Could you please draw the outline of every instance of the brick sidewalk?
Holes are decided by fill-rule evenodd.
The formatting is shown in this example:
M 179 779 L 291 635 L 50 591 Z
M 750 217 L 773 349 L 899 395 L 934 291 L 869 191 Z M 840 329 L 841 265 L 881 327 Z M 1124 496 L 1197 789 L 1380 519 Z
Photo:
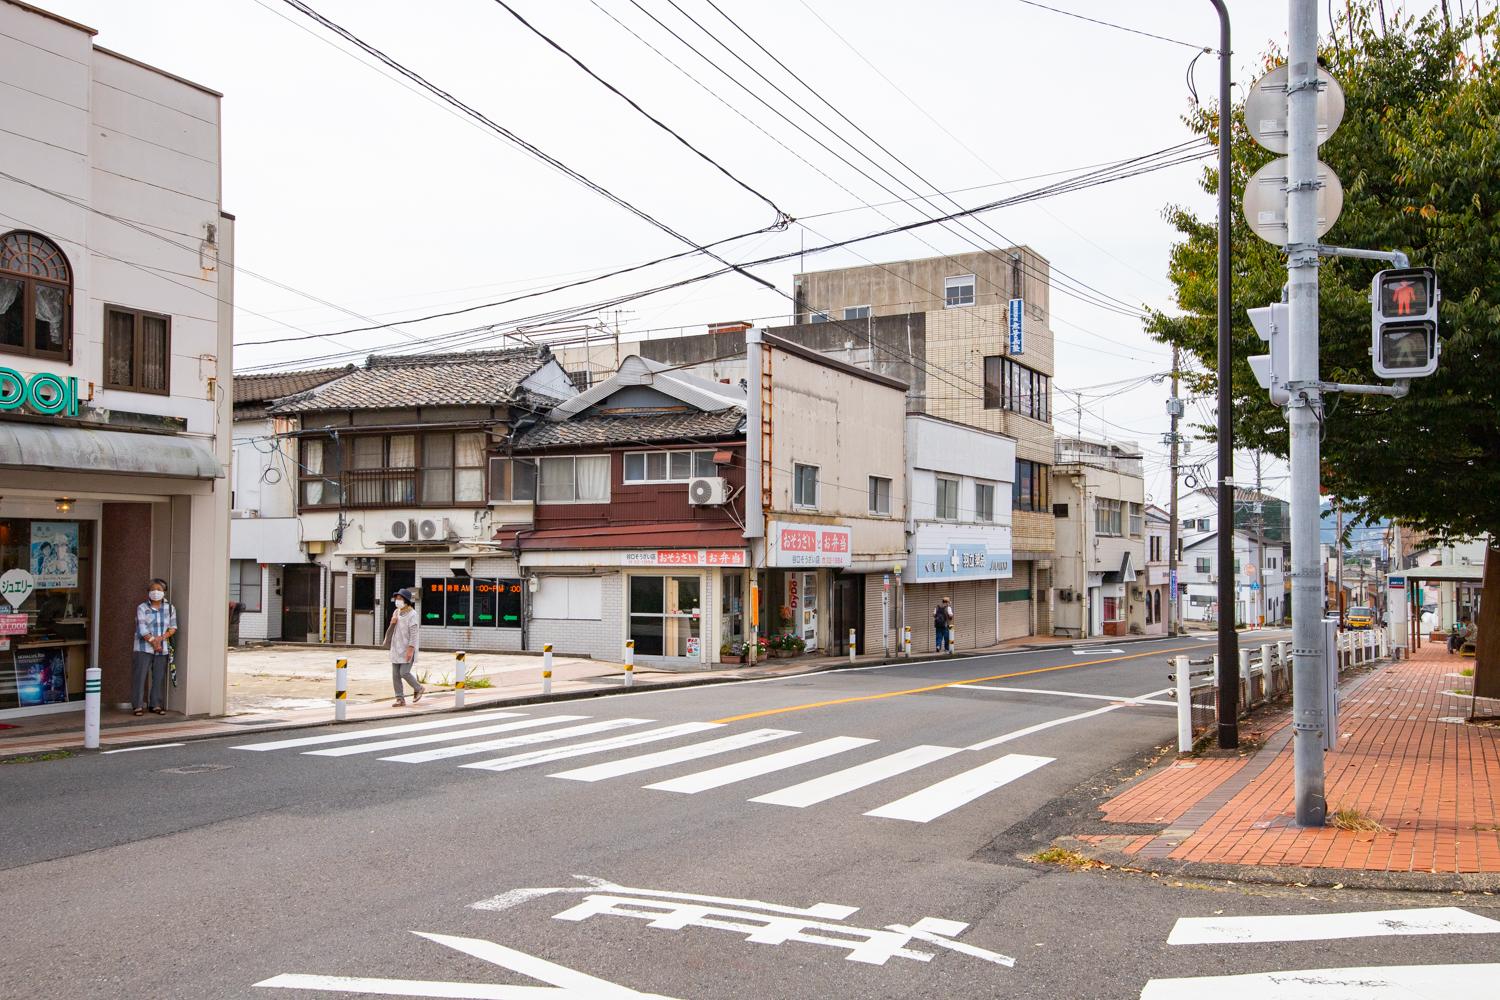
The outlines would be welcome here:
M 1436 644 L 1345 684 L 1338 747 L 1325 755 L 1328 810 L 1353 809 L 1384 827 L 1378 831 L 1297 828 L 1294 824 L 1292 735 L 1285 712 L 1265 724 L 1266 745 L 1250 757 L 1179 760 L 1136 784 L 1100 807 L 1107 822 L 1162 824 L 1163 832 L 1154 836 L 1078 838 L 1146 859 L 1229 864 L 1431 873 L 1500 873 L 1500 729 L 1466 724 L 1471 699 L 1446 693 L 1473 686 L 1457 672 L 1475 661 L 1450 655 Z M 1479 702 L 1479 714 L 1500 714 L 1500 702 Z

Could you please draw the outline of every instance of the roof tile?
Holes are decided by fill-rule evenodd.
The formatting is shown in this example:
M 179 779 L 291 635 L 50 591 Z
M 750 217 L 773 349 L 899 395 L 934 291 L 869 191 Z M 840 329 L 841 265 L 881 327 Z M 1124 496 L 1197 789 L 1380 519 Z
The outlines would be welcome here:
M 586 416 L 558 422 L 546 421 L 526 430 L 515 446 L 526 449 L 574 445 L 629 444 L 694 439 L 720 441 L 726 438 L 743 436 L 744 411 L 736 407 L 716 412 L 695 411 L 616 416 Z
M 370 356 L 364 368 L 355 368 L 340 378 L 285 399 L 270 408 L 275 414 L 334 410 L 385 409 L 415 406 L 465 406 L 502 405 L 511 402 L 522 382 L 543 366 L 551 356 L 543 350 L 527 348 L 506 351 L 404 356 Z

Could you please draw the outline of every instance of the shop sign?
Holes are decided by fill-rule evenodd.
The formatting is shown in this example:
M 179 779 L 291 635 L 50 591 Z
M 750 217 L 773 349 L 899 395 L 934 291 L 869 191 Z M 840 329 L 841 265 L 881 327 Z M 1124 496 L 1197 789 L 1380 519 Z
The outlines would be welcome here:
M 0 596 L 14 609 L 19 609 L 35 588 L 35 580 L 32 574 L 25 569 L 13 568 L 0 575 Z
M 46 372 L 25 376 L 11 368 L 0 367 L 0 412 L 26 408 L 43 415 L 77 416 L 79 412 L 77 379 Z
M 747 564 L 746 552 L 742 550 L 704 549 L 657 549 L 622 553 L 625 565 L 675 567 L 680 566 L 697 567 L 704 566 L 708 567 L 719 566 L 742 567 Z
M 919 582 L 969 578 L 986 578 L 1009 577 L 1012 572 L 1012 554 L 1010 550 L 993 547 L 982 542 L 949 543 L 944 551 L 917 551 L 913 562 L 914 580 Z
M 851 563 L 851 528 L 840 526 L 771 522 L 767 535 L 769 565 L 777 567 L 848 567 Z
M 25 614 L 0 614 L 0 636 L 23 635 L 27 633 L 29 616 Z

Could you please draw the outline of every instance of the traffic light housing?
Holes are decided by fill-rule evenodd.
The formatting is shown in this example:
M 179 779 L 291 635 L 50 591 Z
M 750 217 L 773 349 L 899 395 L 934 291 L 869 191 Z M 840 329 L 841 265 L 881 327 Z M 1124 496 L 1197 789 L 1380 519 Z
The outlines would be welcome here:
M 1268 306 L 1246 309 L 1257 335 L 1269 345 L 1270 354 L 1249 357 L 1248 361 L 1259 384 L 1268 391 L 1274 404 L 1285 405 L 1290 401 L 1290 394 L 1285 387 L 1290 378 L 1289 351 L 1289 306 L 1285 303 L 1274 303 Z
M 1438 337 L 1437 308 L 1440 297 L 1435 270 L 1430 268 L 1397 268 L 1377 272 L 1372 285 L 1372 342 L 1371 351 L 1374 373 L 1381 378 L 1410 378 L 1430 375 L 1435 371 L 1440 352 Z

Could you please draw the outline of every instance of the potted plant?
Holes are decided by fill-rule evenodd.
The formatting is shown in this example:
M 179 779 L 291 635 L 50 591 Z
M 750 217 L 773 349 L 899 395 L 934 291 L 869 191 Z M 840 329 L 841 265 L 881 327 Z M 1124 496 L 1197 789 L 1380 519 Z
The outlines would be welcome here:
M 746 645 L 742 642 L 730 643 L 726 642 L 721 645 L 720 654 L 720 661 L 724 663 L 744 663 Z
M 795 657 L 800 655 L 805 651 L 806 645 L 805 640 L 798 636 L 789 633 L 783 637 L 787 657 Z

